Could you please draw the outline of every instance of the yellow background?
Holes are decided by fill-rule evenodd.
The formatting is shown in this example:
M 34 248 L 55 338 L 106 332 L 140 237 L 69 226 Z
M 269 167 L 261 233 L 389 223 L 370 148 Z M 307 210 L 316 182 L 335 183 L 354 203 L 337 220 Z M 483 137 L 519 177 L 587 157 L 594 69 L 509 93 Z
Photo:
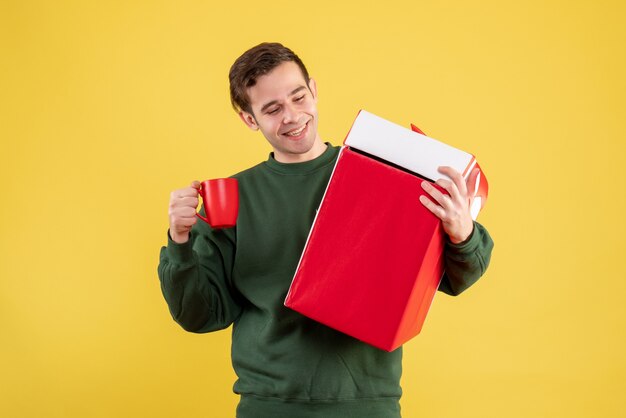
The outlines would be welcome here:
M 159 248 L 166 243 L 168 193 L 197 179 L 227 176 L 265 159 L 270 149 L 263 137 L 246 129 L 229 106 L 227 76 L 230 65 L 244 50 L 263 41 L 281 41 L 299 54 L 318 83 L 321 138 L 340 145 L 360 107 L 407 126 L 412 121 L 434 137 L 476 154 L 490 181 L 490 199 L 480 218 L 496 241 L 491 268 L 479 283 L 457 299 L 438 293 L 422 334 L 405 345 L 403 417 L 624 417 L 626 388 L 625 159 L 625 3 L 602 1 L 294 2 L 28 1 L 0 1 L 0 417 L 230 417 L 238 399 L 231 391 L 234 375 L 229 364 L 230 330 L 204 335 L 187 334 L 170 319 L 156 275 Z

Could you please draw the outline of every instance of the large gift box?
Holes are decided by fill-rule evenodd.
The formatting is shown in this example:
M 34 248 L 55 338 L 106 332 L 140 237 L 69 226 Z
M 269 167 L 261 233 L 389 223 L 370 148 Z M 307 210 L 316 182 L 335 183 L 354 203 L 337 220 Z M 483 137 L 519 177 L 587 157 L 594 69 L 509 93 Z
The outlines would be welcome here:
M 409 130 L 365 111 L 360 111 L 344 143 L 313 224 L 284 305 L 328 326 L 386 351 L 392 351 L 419 333 L 443 274 L 443 254 L 445 239 L 440 220 L 419 202 L 419 196 L 425 193 L 420 185 L 423 180 L 434 181 L 444 176 L 436 170 L 441 165 L 451 166 L 467 177 L 473 168 L 478 166 L 473 156 L 422 134 L 415 126 Z M 477 182 L 471 216 L 475 217 L 487 198 L 487 182 L 482 172 Z

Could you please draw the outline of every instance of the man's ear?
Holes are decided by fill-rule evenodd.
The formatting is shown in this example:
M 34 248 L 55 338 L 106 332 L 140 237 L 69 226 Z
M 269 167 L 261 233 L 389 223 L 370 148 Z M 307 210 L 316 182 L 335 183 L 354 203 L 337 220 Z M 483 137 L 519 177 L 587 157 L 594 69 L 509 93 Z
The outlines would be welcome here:
M 317 102 L 318 96 L 316 83 L 314 79 L 310 77 L 309 82 L 309 88 L 315 101 L 316 102 Z
M 259 129 L 258 125 L 254 116 L 250 113 L 243 111 L 239 111 L 239 116 L 244 123 L 252 130 L 255 131 Z

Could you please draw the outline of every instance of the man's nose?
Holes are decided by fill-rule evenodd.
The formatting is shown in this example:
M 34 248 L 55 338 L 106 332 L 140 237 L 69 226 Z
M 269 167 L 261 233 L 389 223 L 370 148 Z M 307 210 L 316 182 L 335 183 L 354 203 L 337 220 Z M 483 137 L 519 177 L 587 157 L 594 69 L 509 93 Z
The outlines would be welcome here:
M 298 121 L 298 113 L 296 109 L 290 104 L 286 104 L 284 107 L 283 112 L 283 124 L 288 124 L 293 123 Z

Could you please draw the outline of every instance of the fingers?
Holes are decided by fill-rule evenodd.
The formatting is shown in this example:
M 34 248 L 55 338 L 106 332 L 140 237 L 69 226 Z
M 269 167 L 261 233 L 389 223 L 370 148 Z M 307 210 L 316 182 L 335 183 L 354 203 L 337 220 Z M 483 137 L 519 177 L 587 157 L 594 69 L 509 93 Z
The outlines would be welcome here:
M 176 220 L 184 218 L 191 218 L 195 216 L 196 212 L 196 206 L 188 205 L 184 205 L 179 203 L 175 201 L 170 204 L 169 211 L 169 217 Z
M 199 199 L 196 197 L 180 197 L 179 199 L 178 197 L 176 204 L 177 206 L 181 206 L 190 207 L 196 209 L 199 203 Z
M 469 197 L 473 199 L 475 195 L 477 190 L 476 189 L 477 184 L 479 175 L 480 175 L 480 169 L 476 168 L 474 168 L 470 174 L 470 175 L 467 182 L 467 188 L 469 195 Z
M 194 215 L 193 217 L 180 217 L 176 219 L 176 221 L 175 225 L 179 227 L 190 227 L 196 224 L 197 220 L 197 216 Z
M 442 207 L 446 209 L 450 207 L 452 203 L 450 197 L 445 195 L 440 191 L 432 185 L 426 181 L 422 181 L 421 185 L 424 190 Z M 430 199 L 425 199 L 432 203 Z
M 171 194 L 171 199 L 175 199 L 189 197 L 197 197 L 198 195 L 198 191 L 196 188 L 192 187 L 186 187 L 188 188 L 177 189 L 179 190 L 174 190 Z
M 176 216 L 181 217 L 191 217 L 195 216 L 196 212 L 196 208 L 195 207 L 185 206 L 176 206 L 178 207 L 174 207 L 171 213 Z
M 188 187 L 172 191 L 170 197 L 169 208 L 170 230 L 175 233 L 186 233 L 196 222 L 196 211 L 199 203 L 198 190 L 193 186 L 198 186 L 199 188 L 200 183 L 196 181 L 192 182 L 190 187 Z
M 461 199 L 461 196 L 459 191 L 455 183 L 449 180 L 445 179 L 441 178 L 443 179 L 438 179 L 435 183 L 447 191 L 452 199 L 457 201 Z
M 440 206 L 436 204 L 429 199 L 424 195 L 421 195 L 419 198 L 420 202 L 431 212 L 439 219 L 443 219 L 445 215 L 445 210 Z
M 421 182 L 422 188 L 434 199 L 434 203 L 425 195 L 420 196 L 420 202 L 431 212 L 442 221 L 444 231 L 450 238 L 454 242 L 462 242 L 468 237 L 472 230 L 473 224 L 469 210 L 477 182 L 477 177 L 479 173 L 478 169 L 472 171 L 468 177 L 467 184 L 459 172 L 450 167 L 443 166 L 439 168 L 439 172 L 449 177 L 451 179 L 439 179 L 434 183 L 449 193 L 449 196 L 439 190 L 433 185 L 426 181 Z
M 453 181 L 461 196 L 467 196 L 467 186 L 460 172 L 451 167 L 447 166 L 442 166 L 437 170 L 442 174 L 446 175 Z
M 172 192 L 170 202 L 170 213 L 180 216 L 187 216 L 189 217 L 195 215 L 196 209 L 199 203 L 199 198 L 195 195 L 189 196 L 187 189 L 181 189 L 176 191 Z M 195 189 L 189 188 L 193 191 Z

